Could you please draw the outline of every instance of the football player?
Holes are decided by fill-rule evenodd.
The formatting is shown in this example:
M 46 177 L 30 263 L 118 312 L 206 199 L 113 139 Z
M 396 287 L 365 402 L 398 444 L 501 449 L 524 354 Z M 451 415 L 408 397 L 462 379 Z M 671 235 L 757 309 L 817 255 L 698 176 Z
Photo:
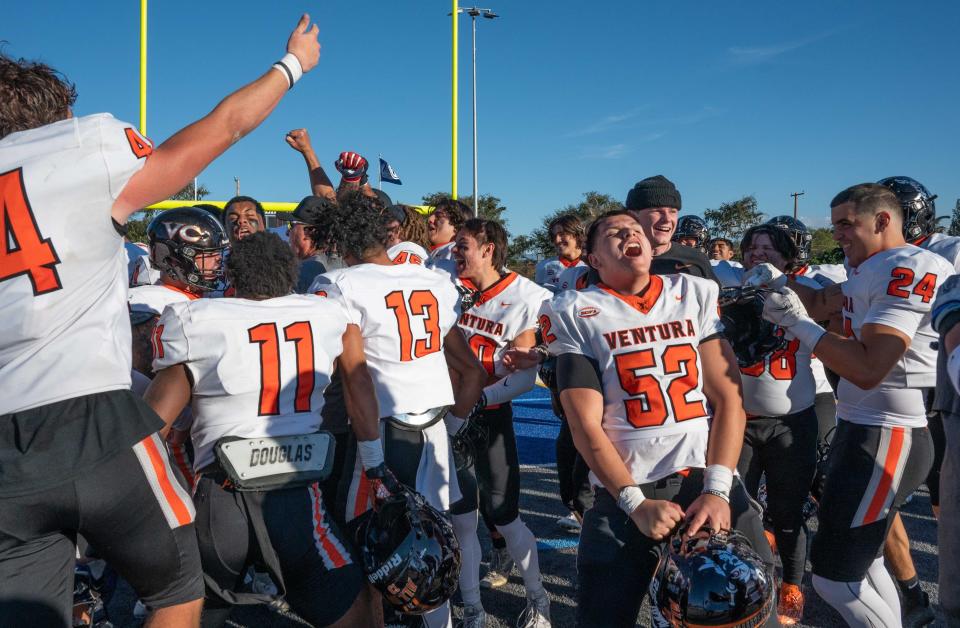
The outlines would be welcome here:
M 317 482 L 332 455 L 329 436 L 317 434 L 324 393 L 337 359 L 357 435 L 379 447 L 378 412 L 372 382 L 366 368 L 359 329 L 350 322 L 346 310 L 335 300 L 292 294 L 297 277 L 297 264 L 289 247 L 274 233 L 257 232 L 235 242 L 226 268 L 237 298 L 192 300 L 168 306 L 159 320 L 154 368 L 158 372 L 144 397 L 168 426 L 192 398 L 194 467 L 199 477 L 194 497 L 198 511 L 196 529 L 207 587 L 203 626 L 222 626 L 227 620 L 232 604 L 255 599 L 240 591 L 247 569 L 256 561 L 264 565 L 294 611 L 314 625 L 370 625 L 374 616 L 361 568 L 349 543 L 326 512 Z
M 190 496 L 180 486 L 155 433 L 163 424 L 130 390 L 131 340 L 126 301 L 127 275 L 121 228 L 131 214 L 178 191 L 238 139 L 253 130 L 274 108 L 297 80 L 319 62 L 318 28 L 304 15 L 287 42 L 287 54 L 262 76 L 224 99 L 212 112 L 155 147 L 131 125 L 104 114 L 73 118 L 74 87 L 47 65 L 0 56 L 0 186 L 6 235 L 0 242 L 0 380 L 11 393 L 0 397 L 0 496 L 0 625 L 18 625 L 28 616 L 33 626 L 62 625 L 70 621 L 75 533 L 82 533 L 155 611 L 147 625 L 189 626 L 198 624 L 203 593 Z
M 935 385 L 935 337 L 930 326 L 930 307 L 938 286 L 955 270 L 942 257 L 906 244 L 902 229 L 904 215 L 895 194 L 880 184 L 859 184 L 839 193 L 830 204 L 835 238 L 840 245 L 851 269 L 849 279 L 842 286 L 844 335 L 828 332 L 811 320 L 797 296 L 787 288 L 769 295 L 764 308 L 765 318 L 787 329 L 842 378 L 838 386 L 838 427 L 831 446 L 830 463 L 819 511 L 819 529 L 812 546 L 813 583 L 818 593 L 853 626 L 900 626 L 901 610 L 895 585 L 884 567 L 881 549 L 895 515 L 906 499 L 925 478 L 932 464 L 933 447 L 926 420 L 923 389 Z
M 533 388 L 536 377 L 535 368 L 508 374 L 502 363 L 502 354 L 511 346 L 534 347 L 539 306 L 551 293 L 514 272 L 503 272 L 507 254 L 507 233 L 497 221 L 470 218 L 457 234 L 453 254 L 459 281 L 469 289 L 478 293 L 471 308 L 460 313 L 459 327 L 468 338 L 468 343 L 484 367 L 487 377 L 482 400 L 484 406 L 474 420 L 488 433 L 488 442 L 478 446 L 473 465 L 457 470 L 463 499 L 451 508 L 455 530 L 460 541 L 463 559 L 460 588 L 464 603 L 464 625 L 470 628 L 480 628 L 486 624 L 480 597 L 480 546 L 477 538 L 478 508 L 502 536 L 504 548 L 494 547 L 490 562 L 492 577 L 506 579 L 514 562 L 520 568 L 529 601 L 517 624 L 524 628 L 547 628 L 550 624 L 550 600 L 542 584 L 535 536 L 519 516 L 520 472 L 516 438 L 514 433 L 511 400 Z M 463 426 L 451 420 L 447 423 L 450 434 L 456 434 Z
M 548 233 L 557 253 L 557 257 L 542 260 L 535 266 L 535 282 L 552 292 L 556 292 L 558 288 L 560 275 L 567 269 L 574 267 L 586 267 L 582 259 L 583 239 L 585 235 L 585 228 L 581 219 L 576 214 L 563 214 L 551 220 L 548 226 Z
M 466 220 L 472 216 L 470 208 L 462 202 L 454 199 L 443 199 L 436 206 L 434 210 L 427 218 L 427 233 L 430 243 L 430 249 L 427 261 L 427 267 L 448 273 L 451 279 L 456 279 L 456 270 L 452 255 L 455 237 Z
M 590 226 L 585 243 L 590 265 L 599 272 L 601 282 L 583 290 L 562 292 L 543 305 L 539 326 L 552 354 L 558 355 L 557 374 L 560 396 L 578 448 L 589 465 L 596 490 L 594 506 L 584 515 L 578 558 L 577 626 L 634 626 L 644 593 L 655 572 L 661 542 L 683 521 L 689 537 L 705 526 L 717 530 L 734 527 L 744 532 L 772 572 L 773 556 L 764 538 L 761 521 L 741 483 L 734 475 L 744 434 L 745 417 L 740 392 L 740 378 L 732 351 L 723 336 L 717 309 L 717 283 L 686 275 L 655 275 L 650 272 L 653 245 L 629 209 L 604 213 Z
M 738 468 L 748 492 L 757 498 L 761 474 L 766 474 L 767 502 L 777 548 L 783 565 L 783 582 L 779 590 L 778 615 L 782 625 L 793 625 L 802 618 L 804 597 L 801 586 L 806 563 L 807 541 L 803 509 L 816 470 L 817 456 L 818 421 L 815 409 L 817 382 L 812 368 L 811 351 L 792 337 L 784 347 L 755 364 L 740 367 L 744 406 L 748 418 Z M 789 272 L 800 263 L 796 242 L 783 230 L 765 223 L 745 231 L 741 246 L 743 267 L 747 270 L 766 262 L 783 272 Z M 811 280 L 799 277 L 797 282 L 808 282 L 815 290 L 820 286 Z
M 454 465 L 443 418 L 446 413 L 465 420 L 479 399 L 488 376 L 456 325 L 459 308 L 459 293 L 447 276 L 415 264 L 396 264 L 387 256 L 384 244 L 388 236 L 381 203 L 356 192 L 342 196 L 338 205 L 324 216 L 328 237 L 337 242 L 349 267 L 319 276 L 310 291 L 318 293 L 332 286 L 340 293 L 353 322 L 359 325 L 381 415 L 382 450 L 360 443 L 351 443 L 339 497 L 348 527 L 371 507 L 378 467 L 385 461 L 386 467 L 402 483 L 422 494 L 431 505 L 443 512 L 461 497 L 458 485 L 452 476 Z M 424 616 L 431 627 L 450 624 L 449 604 Z M 459 383 L 456 390 L 451 385 L 451 370 Z
M 671 241 L 693 248 L 697 249 L 706 254 L 707 252 L 707 241 L 709 237 L 709 231 L 707 226 L 703 219 L 698 216 L 693 215 L 681 217 L 678 221 L 676 229 Z
M 266 220 L 265 211 L 259 201 L 249 196 L 236 196 L 227 201 L 223 209 L 221 220 L 226 229 L 232 243 L 258 232 L 266 230 Z
M 388 223 L 389 237 L 387 254 L 395 264 L 408 263 L 423 265 L 428 258 L 428 255 L 422 244 L 428 241 L 426 235 L 426 222 L 416 209 L 407 205 L 390 205 L 387 209 L 391 219 Z
M 727 261 L 734 265 L 740 265 L 740 263 L 733 260 L 734 252 L 734 247 L 733 242 L 726 238 L 720 237 L 711 239 L 708 243 L 707 247 L 711 264 L 715 266 L 717 262 L 723 261 Z

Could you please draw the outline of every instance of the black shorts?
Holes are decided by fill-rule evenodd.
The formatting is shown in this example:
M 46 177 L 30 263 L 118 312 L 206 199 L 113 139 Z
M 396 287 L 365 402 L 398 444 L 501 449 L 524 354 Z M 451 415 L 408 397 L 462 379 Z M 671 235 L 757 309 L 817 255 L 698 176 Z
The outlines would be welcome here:
M 927 428 L 885 427 L 856 424 L 840 419 L 832 443 L 826 481 L 819 511 L 819 528 L 812 544 L 811 556 L 812 570 L 815 575 L 838 582 L 859 582 L 864 578 L 871 563 L 882 554 L 883 546 L 892 518 L 908 497 L 925 479 L 933 461 L 933 443 Z
M 203 474 L 198 481 L 195 497 L 197 508 L 196 528 L 207 591 L 203 621 L 204 628 L 222 625 L 229 616 L 231 605 L 224 596 L 233 597 L 242 587 L 247 568 L 255 564 L 272 574 L 279 588 L 285 591 L 285 598 L 295 612 L 310 623 L 320 626 L 334 623 L 348 611 L 364 586 L 364 577 L 353 548 L 327 513 L 318 485 L 267 491 L 240 492 L 225 488 L 213 478 Z M 256 528 L 262 520 L 263 539 Z M 266 553 L 261 543 L 270 543 Z
M 150 608 L 165 607 L 203 598 L 203 585 L 194 523 L 194 506 L 181 476 L 172 468 L 160 436 L 155 434 L 84 471 L 75 479 L 30 495 L 3 498 L 0 508 L 0 626 L 24 625 L 24 617 L 30 617 L 29 626 L 68 626 L 71 615 L 77 534 L 81 534 L 116 571 L 131 584 L 139 598 Z
M 578 582 L 577 603 L 577 627 L 607 628 L 635 626 L 640 607 L 656 570 L 664 544 L 642 534 L 630 518 L 620 509 L 612 496 L 603 487 L 597 487 L 594 504 L 584 515 L 577 561 Z M 773 572 L 774 559 L 769 545 L 765 539 L 758 505 L 750 499 L 739 480 L 735 478 L 730 494 L 731 521 L 733 527 L 745 535 L 757 553 Z M 692 469 L 686 477 L 676 474 L 655 483 L 640 486 L 646 498 L 671 500 L 685 509 L 702 493 L 703 469 Z
M 475 419 L 485 426 L 488 434 L 487 445 L 475 454 L 475 465 L 456 471 L 463 499 L 451 506 L 452 514 L 464 514 L 480 509 L 486 520 L 495 525 L 507 525 L 519 517 L 520 469 L 516 439 L 513 426 L 512 407 L 508 402 L 495 409 L 486 409 Z

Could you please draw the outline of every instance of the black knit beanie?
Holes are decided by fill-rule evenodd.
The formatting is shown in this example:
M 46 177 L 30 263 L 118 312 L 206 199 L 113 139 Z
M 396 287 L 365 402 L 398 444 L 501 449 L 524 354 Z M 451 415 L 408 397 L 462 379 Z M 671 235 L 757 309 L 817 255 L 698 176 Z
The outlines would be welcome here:
M 640 210 L 658 207 L 668 207 L 681 209 L 681 196 L 679 191 L 671 181 L 662 175 L 657 175 L 642 180 L 635 184 L 632 189 L 628 192 L 625 204 L 626 209 Z

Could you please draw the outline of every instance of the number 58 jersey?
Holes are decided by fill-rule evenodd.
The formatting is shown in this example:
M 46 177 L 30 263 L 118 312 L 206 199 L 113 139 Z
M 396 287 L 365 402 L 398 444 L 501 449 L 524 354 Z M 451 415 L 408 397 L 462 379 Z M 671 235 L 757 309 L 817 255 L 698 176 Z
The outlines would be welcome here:
M 869 323 L 891 327 L 911 339 L 905 353 L 877 387 L 865 391 L 843 378 L 838 385 L 837 417 L 856 423 L 871 425 L 922 427 L 926 426 L 926 412 L 921 389 L 936 386 L 937 337 L 930 324 L 930 311 L 937 289 L 954 271 L 953 265 L 939 255 L 911 245 L 905 245 L 874 254 L 849 273 L 847 281 L 842 285 L 844 304 L 842 312 L 845 336 L 860 338 L 863 326 Z
M 545 302 L 541 309 L 540 328 L 550 352 L 555 355 L 570 353 L 583 355 L 595 364 L 601 381 L 604 404 L 602 428 L 630 469 L 634 480 L 641 483 L 658 479 L 685 467 L 704 467 L 711 413 L 703 388 L 699 344 L 720 335 L 722 328 L 717 309 L 718 286 L 712 281 L 687 275 L 651 275 L 648 286 L 640 296 L 623 296 L 601 283 L 579 291 L 566 291 Z
M 168 305 L 158 322 L 154 337 L 154 369 L 158 370 L 179 364 L 185 365 L 193 379 L 192 412 L 194 419 L 191 434 L 195 450 L 195 469 L 202 469 L 214 460 L 213 446 L 224 436 L 252 437 L 293 435 L 311 433 L 319 428 L 324 390 L 330 382 L 334 361 L 342 351 L 342 337 L 349 321 L 347 312 L 336 300 L 307 295 L 291 295 L 262 301 L 232 298 L 192 300 Z

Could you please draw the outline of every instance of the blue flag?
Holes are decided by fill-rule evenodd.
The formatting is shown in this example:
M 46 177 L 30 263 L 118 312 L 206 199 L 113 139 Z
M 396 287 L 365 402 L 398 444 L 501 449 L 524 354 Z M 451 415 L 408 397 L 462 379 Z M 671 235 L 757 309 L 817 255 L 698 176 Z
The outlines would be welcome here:
M 382 157 L 379 159 L 380 163 L 380 175 L 381 181 L 395 184 L 402 185 L 401 179 L 394 169 Z

